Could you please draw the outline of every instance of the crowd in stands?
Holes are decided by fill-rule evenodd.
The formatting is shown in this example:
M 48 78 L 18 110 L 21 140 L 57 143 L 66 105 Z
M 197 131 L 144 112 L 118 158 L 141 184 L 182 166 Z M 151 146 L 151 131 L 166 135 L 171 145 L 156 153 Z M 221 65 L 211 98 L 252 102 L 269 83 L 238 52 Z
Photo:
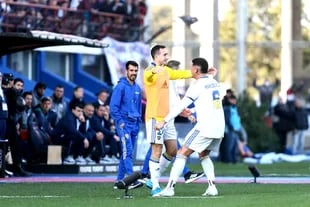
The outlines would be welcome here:
M 13 140 L 10 144 L 10 149 L 13 160 L 13 164 L 20 168 L 22 162 L 33 163 L 46 163 L 47 159 L 47 150 L 49 145 L 62 145 L 62 152 L 63 164 L 76 164 L 80 165 L 89 164 L 97 164 L 118 163 L 120 155 L 120 151 L 119 138 L 116 133 L 114 123 L 109 113 L 109 92 L 103 89 L 97 93 L 97 100 L 93 103 L 88 103 L 83 100 L 84 92 L 83 88 L 78 86 L 74 88 L 73 96 L 70 101 L 66 101 L 64 94 L 64 88 L 61 84 L 55 87 L 51 97 L 45 95 L 46 83 L 38 82 L 32 91 L 23 91 L 23 80 L 19 78 L 15 78 L 10 74 L 3 74 L 2 79 L 2 89 L 8 104 L 8 123 L 6 136 Z
M 147 6 L 144 0 L 9 0 L 1 2 L 0 23 L 2 26 L 2 31 L 11 32 L 18 32 L 32 30 L 44 30 L 52 32 L 57 32 L 67 34 L 73 34 L 98 39 L 102 38 L 106 35 L 110 35 L 120 40 L 127 41 L 135 41 L 139 40 L 142 31 L 144 27 L 144 18 L 147 12 Z

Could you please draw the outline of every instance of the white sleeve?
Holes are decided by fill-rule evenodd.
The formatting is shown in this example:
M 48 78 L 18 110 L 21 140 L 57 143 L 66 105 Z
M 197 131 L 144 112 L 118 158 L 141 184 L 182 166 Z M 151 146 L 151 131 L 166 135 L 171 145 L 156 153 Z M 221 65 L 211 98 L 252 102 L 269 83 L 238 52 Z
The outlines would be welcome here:
M 173 108 L 165 118 L 165 122 L 168 122 L 173 119 L 178 115 L 185 109 L 190 105 L 197 99 L 199 91 L 198 93 L 197 89 L 196 84 L 191 84 L 186 93 L 184 97 L 180 102 L 180 103 L 176 105 L 177 106 Z

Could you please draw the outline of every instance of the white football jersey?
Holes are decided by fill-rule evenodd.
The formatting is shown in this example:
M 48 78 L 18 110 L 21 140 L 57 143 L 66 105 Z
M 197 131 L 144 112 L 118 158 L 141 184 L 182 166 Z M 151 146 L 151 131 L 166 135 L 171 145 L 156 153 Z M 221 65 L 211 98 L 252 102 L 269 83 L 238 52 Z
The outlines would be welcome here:
M 192 82 L 180 104 L 176 107 L 172 109 L 165 119 L 166 122 L 170 120 L 179 114 L 182 110 L 186 108 L 193 103 L 194 103 L 196 114 L 196 118 L 197 122 L 195 127 L 197 127 L 203 135 L 209 138 L 222 138 L 224 135 L 225 125 L 225 121 L 220 92 L 221 90 L 220 84 L 211 76 L 207 75 L 196 80 L 197 81 Z

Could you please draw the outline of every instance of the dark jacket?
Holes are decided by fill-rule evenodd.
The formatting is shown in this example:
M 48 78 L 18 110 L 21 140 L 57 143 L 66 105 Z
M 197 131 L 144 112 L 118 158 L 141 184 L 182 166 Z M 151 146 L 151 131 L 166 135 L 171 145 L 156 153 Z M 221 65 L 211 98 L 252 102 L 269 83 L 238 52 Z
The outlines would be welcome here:
M 46 113 L 43 113 L 42 109 L 41 109 L 40 105 L 36 105 L 38 106 L 34 107 L 33 112 L 34 112 L 38 122 L 39 127 L 41 127 L 49 134 L 50 134 L 52 133 L 52 129 L 55 128 L 57 121 L 57 115 L 54 111 L 50 110 Z
M 0 119 L 7 119 L 8 117 L 8 110 L 9 109 L 5 108 L 2 107 L 6 104 L 6 108 L 7 107 L 7 103 L 5 95 L 3 93 L 3 98 L 1 95 L 0 98 Z
M 87 118 L 86 117 L 85 122 L 82 122 L 79 127 L 79 131 L 90 141 L 94 138 L 95 138 L 96 134 L 96 132 L 93 128 L 90 120 L 92 120 Z
M 300 107 L 296 107 L 295 109 L 294 118 L 295 128 L 298 130 L 307 130 L 309 126 L 308 123 L 308 111 L 307 113 L 306 109 Z
M 273 124 L 273 128 L 277 131 L 284 132 L 288 132 L 294 129 L 294 111 L 286 104 L 277 104 L 273 109 L 273 113 L 275 117 L 276 115 L 276 120 Z
M 113 136 L 116 134 L 114 133 L 106 127 L 106 123 L 104 119 L 102 118 L 101 118 L 95 114 L 94 114 L 92 118 L 90 120 L 91 125 L 96 132 L 101 132 L 106 136 Z
M 52 132 L 51 136 L 54 138 L 77 139 L 82 140 L 83 140 L 86 138 L 77 128 L 77 120 L 78 120 L 71 111 L 68 111 L 64 117 L 56 124 L 56 126 Z

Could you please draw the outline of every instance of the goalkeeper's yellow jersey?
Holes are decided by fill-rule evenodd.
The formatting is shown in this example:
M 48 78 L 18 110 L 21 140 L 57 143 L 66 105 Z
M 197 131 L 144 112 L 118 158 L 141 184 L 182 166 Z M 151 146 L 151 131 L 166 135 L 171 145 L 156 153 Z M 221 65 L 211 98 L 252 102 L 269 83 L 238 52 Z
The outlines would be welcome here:
M 152 71 L 156 66 L 152 66 L 145 69 L 144 74 L 144 83 L 147 101 L 146 106 L 145 120 L 147 121 L 153 118 L 158 121 L 162 121 L 169 112 L 169 80 L 184 79 L 191 78 L 192 74 L 190 70 L 174 70 L 164 65 L 164 70 L 156 74 L 153 74 Z

